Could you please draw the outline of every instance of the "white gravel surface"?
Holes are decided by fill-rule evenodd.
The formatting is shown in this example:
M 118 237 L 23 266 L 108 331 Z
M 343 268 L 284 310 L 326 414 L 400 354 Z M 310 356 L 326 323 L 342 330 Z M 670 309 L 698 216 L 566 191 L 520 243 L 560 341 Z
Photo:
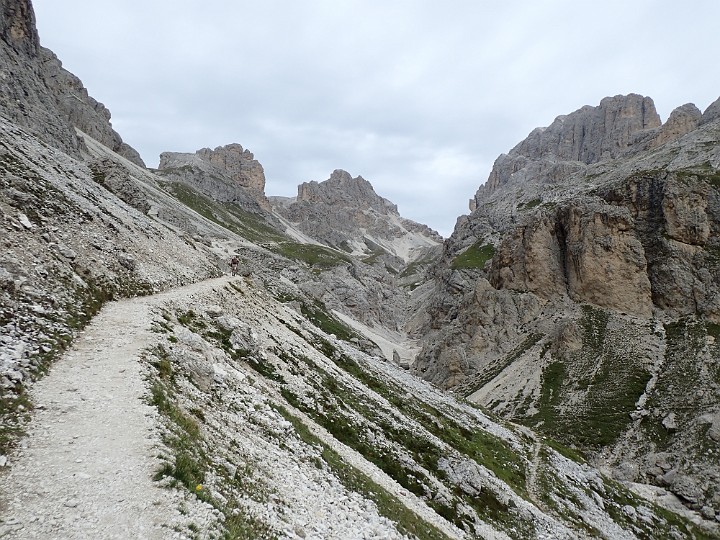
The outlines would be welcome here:
M 158 444 L 154 429 L 158 412 L 142 400 L 147 390 L 138 356 L 157 336 L 150 331 L 151 307 L 173 297 L 188 295 L 223 283 L 225 277 L 192 285 L 154 296 L 109 303 L 76 340 L 71 348 L 30 391 L 36 410 L 20 451 L 10 458 L 6 472 L 0 475 L 0 538 L 72 539 L 91 538 L 153 539 L 183 537 L 172 528 L 182 529 L 184 523 L 200 523 L 214 520 L 211 507 L 190 499 L 184 503 L 193 507 L 186 516 L 177 511 L 184 498 L 181 492 L 162 488 L 151 480 L 159 465 Z
M 224 276 L 157 295 L 109 303 L 75 341 L 72 347 L 30 391 L 36 410 L 21 446 L 0 475 L 0 539 L 119 539 L 210 538 L 219 533 L 218 512 L 185 491 L 165 488 L 151 479 L 162 463 L 158 456 L 168 453 L 159 439 L 159 418 L 156 409 L 146 404 L 147 386 L 140 354 L 165 336 L 149 330 L 157 307 L 207 306 L 231 279 Z M 374 503 L 344 488 L 328 469 L 319 469 L 312 460 L 318 450 L 287 438 L 280 449 L 265 436 L 268 431 L 279 433 L 293 428 L 267 405 L 274 392 L 260 381 L 249 385 L 248 374 L 224 364 L 225 383 L 216 390 L 235 403 L 244 402 L 247 413 L 216 412 L 208 411 L 207 433 L 221 439 L 234 438 L 249 463 L 253 463 L 270 489 L 271 497 L 265 504 L 246 501 L 253 513 L 276 528 L 282 538 L 338 539 L 402 539 L 393 522 L 379 515 Z M 371 464 L 334 439 L 308 418 L 304 418 L 315 434 L 341 454 L 348 464 L 363 471 L 415 511 L 455 539 L 463 535 Z M 245 317 L 252 319 L 264 311 L 258 297 L 244 305 Z

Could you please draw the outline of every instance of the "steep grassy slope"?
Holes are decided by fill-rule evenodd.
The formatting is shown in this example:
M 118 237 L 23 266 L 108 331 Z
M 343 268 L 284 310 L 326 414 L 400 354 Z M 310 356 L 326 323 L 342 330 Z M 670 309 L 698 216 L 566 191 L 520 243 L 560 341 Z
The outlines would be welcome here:
M 381 359 L 355 347 L 352 332 L 335 320 L 330 328 L 350 342 L 324 332 L 332 315 L 318 316 L 320 305 L 309 318 L 279 300 L 302 293 L 279 282 L 267 289 L 253 279 L 240 279 L 216 294 L 170 307 L 157 315 L 157 331 L 165 342 L 148 352 L 148 362 L 153 368 L 153 401 L 164 414 L 168 428 L 167 442 L 173 452 L 159 476 L 168 476 L 194 493 L 199 483 L 211 503 L 233 517 L 228 530 L 250 531 L 239 537 L 271 538 L 284 536 L 277 523 L 318 535 L 323 524 L 310 525 L 302 519 L 302 506 L 280 478 L 288 467 L 301 470 L 308 485 L 295 487 L 303 493 L 319 476 L 330 475 L 349 492 L 360 494 L 401 533 L 417 538 L 644 538 L 674 535 L 690 538 L 705 538 L 703 531 L 640 498 L 581 463 L 563 456 L 525 429 L 498 422 L 476 408 L 452 398 Z M 566 456 L 572 453 L 556 445 Z

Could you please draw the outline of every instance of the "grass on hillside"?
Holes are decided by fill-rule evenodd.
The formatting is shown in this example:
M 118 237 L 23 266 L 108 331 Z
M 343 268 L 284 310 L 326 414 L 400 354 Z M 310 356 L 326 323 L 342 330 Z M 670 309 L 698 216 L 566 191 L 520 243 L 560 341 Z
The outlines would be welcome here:
M 495 255 L 495 247 L 491 244 L 482 244 L 483 240 L 479 240 L 453 259 L 452 264 L 452 268 L 457 269 L 482 269 L 485 265 Z
M 283 241 L 269 247 L 271 250 L 290 259 L 305 263 L 311 266 L 319 269 L 328 268 L 344 264 L 352 264 L 352 258 L 344 252 L 336 250 L 323 246 L 312 244 L 304 244 L 296 242 Z
M 169 192 L 181 202 L 202 216 L 252 242 L 259 243 L 284 241 L 288 239 L 286 235 L 271 226 L 260 216 L 247 211 L 232 203 L 222 203 L 214 201 L 188 186 L 179 182 L 168 183 Z
M 585 451 L 592 451 L 614 443 L 627 428 L 632 420 L 629 415 L 635 408 L 635 404 L 644 391 L 651 375 L 644 365 L 613 345 L 609 340 L 609 314 L 604 310 L 584 304 L 582 317 L 579 322 L 582 338 L 582 349 L 571 354 L 569 359 L 555 358 L 543 370 L 540 398 L 537 405 L 538 411 L 534 416 L 526 419 L 526 423 L 549 435 L 565 445 L 578 447 Z M 573 395 L 573 407 L 564 406 Z
M 402 534 L 411 535 L 419 540 L 448 540 L 448 536 L 432 525 L 422 520 L 394 496 L 364 473 L 345 462 L 340 455 L 310 432 L 309 428 L 299 419 L 293 415 L 285 407 L 279 406 L 275 409 L 288 421 L 292 423 L 296 433 L 304 442 L 310 445 L 322 447 L 322 457 L 325 462 L 345 487 L 349 490 L 360 493 L 375 502 L 379 513 L 396 523 L 398 531 Z

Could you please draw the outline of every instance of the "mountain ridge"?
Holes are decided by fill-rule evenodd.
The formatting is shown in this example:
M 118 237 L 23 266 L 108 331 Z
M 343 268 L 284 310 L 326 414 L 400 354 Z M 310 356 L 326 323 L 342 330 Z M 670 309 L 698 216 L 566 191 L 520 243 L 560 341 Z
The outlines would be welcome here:
M 54 419 L 104 396 L 59 386 L 62 399 L 33 411 L 32 383 L 50 370 L 46 382 L 56 384 L 52 366 L 71 363 L 85 325 L 112 299 L 145 296 L 157 305 L 150 317 L 132 318 L 131 301 L 118 308 L 142 329 L 142 339 L 103 328 L 103 333 L 139 347 L 130 361 L 147 375 L 141 390 L 156 413 L 149 421 L 159 457 L 154 485 L 143 479 L 143 493 L 168 489 L 172 499 L 156 536 L 282 538 L 332 535 L 336 526 L 349 533 L 372 515 L 370 536 L 390 538 L 644 538 L 648 537 L 705 538 L 716 536 L 713 447 L 706 445 L 717 433 L 712 407 L 716 328 L 697 316 L 654 321 L 614 309 L 626 298 L 597 294 L 603 282 L 557 281 L 535 271 L 530 259 L 571 261 L 582 277 L 603 257 L 624 269 L 643 258 L 654 264 L 650 299 L 664 298 L 662 310 L 693 315 L 700 304 L 685 304 L 685 289 L 652 287 L 664 273 L 681 276 L 696 300 L 703 291 L 712 314 L 716 239 L 717 124 L 711 119 L 678 139 L 630 157 L 630 161 L 565 162 L 541 185 L 524 182 L 527 193 L 516 190 L 526 170 L 484 197 L 473 214 L 459 220 L 455 235 L 442 244 L 421 227 L 429 251 L 403 260 L 386 225 L 406 226 L 369 184 L 337 171 L 337 183 L 357 187 L 378 205 L 351 209 L 358 220 L 344 231 L 346 238 L 364 224 L 362 244 L 342 250 L 342 237 L 310 239 L 288 219 L 263 207 L 259 162 L 238 144 L 179 156 L 161 171 L 146 170 L 109 130 L 109 115 L 80 92 L 81 108 L 68 110 L 59 100 L 83 87 L 62 74 L 56 86 L 45 84 L 57 64 L 41 65 L 34 54 L 32 3 L 0 0 L 3 12 L 17 18 L 2 30 L 0 61 L 17 65 L 17 79 L 7 95 L 26 88 L 26 101 L 0 101 L 0 307 L 0 486 L 0 534 L 15 535 L 57 526 L 73 535 L 75 511 L 119 523 L 123 506 L 83 506 L 80 496 L 67 500 L 53 519 L 37 519 L 30 492 L 12 490 L 12 475 L 28 471 L 31 485 L 43 485 L 43 471 L 17 465 L 47 442 L 71 453 L 83 476 L 85 441 L 43 440 L 44 418 Z M 411 375 L 404 353 L 425 345 L 412 370 L 421 375 L 424 365 L 451 372 L 456 397 Z M 118 373 L 100 367 L 107 348 L 99 343 L 82 360 L 99 383 L 131 384 Z M 693 414 L 677 406 L 666 386 L 681 383 L 680 372 L 687 381 L 679 394 Z M 231 255 L 240 258 L 240 276 L 206 282 L 227 272 Z M 86 480 L 113 485 L 112 475 L 72 478 L 72 491 Z M 675 134 L 698 115 L 689 109 L 673 120 Z M 580 432 L 590 438 L 592 465 L 582 459 L 588 441 L 560 438 Z M 621 128 L 618 141 L 652 141 Z M 496 357 L 467 355 L 490 345 L 498 347 Z M 652 172 L 651 164 L 672 157 L 673 168 Z M 185 296 L 175 286 L 202 282 Z M 592 393 L 609 385 L 620 387 L 613 395 Z M 307 198 L 328 186 L 301 187 Z M 38 430 L 22 439 L 27 423 L 37 422 Z M 300 499 L 287 484 L 287 477 L 302 487 Z M 570 169 L 588 172 L 575 184 Z M 250 171 L 246 186 L 234 175 Z M 646 434 L 655 446 L 649 452 L 642 439 Z M 625 411 L 625 389 L 634 402 Z M 583 244 L 603 248 L 572 251 Z M 338 500 L 324 497 L 329 485 Z M 115 435 L 123 434 L 121 414 Z M 602 425 L 590 422 L 600 412 Z
M 428 336 L 413 371 L 515 421 L 526 423 L 588 453 L 594 461 L 622 479 L 649 482 L 683 495 L 690 506 L 711 516 L 719 500 L 712 478 L 719 478 L 718 460 L 698 449 L 714 443 L 718 409 L 718 381 L 715 373 L 720 274 L 715 256 L 720 222 L 718 184 L 720 126 L 715 115 L 717 100 L 701 117 L 695 106 L 681 106 L 662 127 L 621 133 L 621 141 L 633 140 L 615 156 L 590 163 L 562 160 L 540 140 L 561 141 L 576 130 L 576 122 L 555 121 L 555 131 L 536 131 L 497 162 L 488 184 L 476 193 L 474 212 L 459 221 L 436 270 L 436 291 L 429 301 L 429 315 L 419 333 Z M 628 97 L 628 105 L 641 119 L 649 98 Z M 577 118 L 589 120 L 604 110 L 602 104 L 593 112 L 584 107 Z M 669 470 L 657 469 L 655 455 L 669 459 Z M 566 416 L 569 408 L 576 412 L 574 419 Z

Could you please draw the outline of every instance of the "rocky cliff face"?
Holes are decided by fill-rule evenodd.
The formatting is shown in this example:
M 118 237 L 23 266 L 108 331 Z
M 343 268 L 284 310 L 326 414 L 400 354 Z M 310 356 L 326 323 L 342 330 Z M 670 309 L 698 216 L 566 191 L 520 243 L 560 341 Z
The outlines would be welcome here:
M 307 235 L 329 245 L 351 253 L 386 259 L 388 263 L 397 267 L 420 258 L 430 249 L 440 245 L 442 238 L 428 227 L 400 217 L 396 205 L 376 194 L 370 182 L 359 176 L 354 178 L 344 170 L 335 170 L 328 180 L 319 183 L 315 181 L 303 183 L 298 188 L 298 196 L 293 200 L 277 198 L 273 200 L 275 211 Z M 392 258 L 400 260 L 392 263 Z
M 673 499 L 666 491 L 634 485 L 639 496 L 581 460 L 571 448 L 540 438 L 528 427 L 494 420 L 480 410 L 418 379 L 383 358 L 373 340 L 385 350 L 404 345 L 396 327 L 419 302 L 409 326 L 431 337 L 417 369 L 498 411 L 580 447 L 597 449 L 596 461 L 611 466 L 619 478 L 665 485 L 710 520 L 716 511 L 718 415 L 717 237 L 718 104 L 711 107 L 685 136 L 624 162 L 534 164 L 568 182 L 517 186 L 513 177 L 484 198 L 442 249 L 446 260 L 433 271 L 441 287 L 421 283 L 410 295 L 402 279 L 373 259 L 411 253 L 418 243 L 437 244 L 434 234 L 405 222 L 367 183 L 338 172 L 329 182 L 301 187 L 301 206 L 339 206 L 354 217 L 345 234 L 364 229 L 363 246 L 374 242 L 385 251 L 336 250 L 292 227 L 286 217 L 282 229 L 253 195 L 262 191 L 257 176 L 240 185 L 253 157 L 237 146 L 167 157 L 160 175 L 127 160 L 102 141 L 103 127 L 77 135 L 33 55 L 38 43 L 29 2 L 3 2 L 1 63 L 15 66 L 16 84 L 4 82 L 16 104 L 5 101 L 0 124 L 0 460 L 0 507 L 11 512 L 0 521 L 0 536 L 16 537 L 50 528 L 12 481 L 27 472 L 16 467 L 19 432 L 32 417 L 28 387 L 56 360 L 93 315 L 111 298 L 148 294 L 220 274 L 231 252 L 241 257 L 242 275 L 155 297 L 153 310 L 134 320 L 134 304 L 123 307 L 119 333 L 131 340 L 140 327 L 143 369 L 157 414 L 145 415 L 162 462 L 157 489 L 173 490 L 183 505 L 163 508 L 186 536 L 294 537 L 362 534 L 387 538 L 447 539 L 528 537 L 695 538 L 717 534 L 717 526 L 697 526 L 698 516 L 661 510 L 654 501 Z M 82 512 L 86 521 L 112 519 L 117 512 L 70 499 L 59 511 L 72 528 L 70 509 Z M 43 403 L 54 416 L 86 399 L 104 398 L 71 388 L 59 394 L 73 394 L 72 401 Z M 127 383 L 115 367 L 111 375 L 88 370 L 86 376 Z M 105 351 L 94 339 L 80 370 Z M 605 281 L 617 277 L 623 291 L 610 290 Z M 70 446 L 88 452 L 82 437 Z
M 558 119 L 549 128 L 534 131 L 528 139 L 497 160 L 487 184 L 477 191 L 470 216 L 461 219 L 445 247 L 443 263 L 435 269 L 437 288 L 429 303 L 429 316 L 420 332 L 429 331 L 426 345 L 414 366 L 415 372 L 513 419 L 537 426 L 565 443 L 580 447 L 623 478 L 668 486 L 697 509 L 714 516 L 720 505 L 720 494 L 714 489 L 720 476 L 717 457 L 700 450 L 716 443 L 707 428 L 713 425 L 719 392 L 717 339 L 720 302 L 720 265 L 717 253 L 720 246 L 720 128 L 713 104 L 702 116 L 692 104 L 677 108 L 666 123 L 660 126 L 650 98 L 617 96 Z M 653 460 L 659 452 L 673 464 L 662 473 Z M 683 495 L 685 485 L 693 485 L 689 496 Z
M 185 183 L 216 201 L 237 203 L 251 207 L 259 205 L 263 210 L 269 210 L 270 206 L 264 193 L 265 179 L 263 167 L 254 157 L 252 153 L 238 144 L 231 144 L 213 149 L 203 148 L 193 154 L 187 153 L 163 152 L 160 157 L 158 173 L 171 180 Z
M 122 141 L 120 135 L 111 128 L 109 110 L 91 97 L 78 78 L 62 68 L 62 64 L 52 52 L 42 47 L 35 25 L 34 13 L 30 0 L 1 0 L 0 7 L 3 16 L 0 25 L 0 61 L 3 72 L 13 76 L 0 78 L 0 114 L 35 134 L 48 144 L 77 156 L 85 150 L 81 139 L 75 134 L 75 128 L 79 129 L 134 163 L 144 165 L 138 153 Z

